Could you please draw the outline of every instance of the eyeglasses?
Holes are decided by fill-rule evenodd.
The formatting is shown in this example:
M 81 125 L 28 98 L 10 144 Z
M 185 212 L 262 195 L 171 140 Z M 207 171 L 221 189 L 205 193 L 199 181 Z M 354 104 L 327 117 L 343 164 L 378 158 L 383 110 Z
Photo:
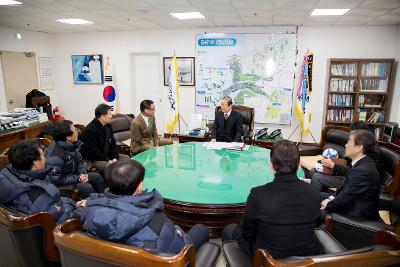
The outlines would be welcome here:
M 155 108 L 149 108 L 149 110 L 155 110 Z

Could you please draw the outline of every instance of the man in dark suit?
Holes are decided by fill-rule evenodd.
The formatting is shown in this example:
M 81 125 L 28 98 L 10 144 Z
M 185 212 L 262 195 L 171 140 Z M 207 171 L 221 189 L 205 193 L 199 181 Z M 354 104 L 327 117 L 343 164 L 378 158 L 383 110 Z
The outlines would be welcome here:
M 321 204 L 325 211 L 323 215 L 327 213 L 341 213 L 352 216 L 357 217 L 375 220 L 379 219 L 378 207 L 380 186 L 380 178 L 379 173 L 374 162 L 368 155 L 371 151 L 375 151 L 376 144 L 375 139 L 372 133 L 366 130 L 357 130 L 352 132 L 346 145 L 346 150 L 345 155 L 352 160 L 351 167 L 347 168 L 333 164 L 329 167 L 333 168 L 336 172 L 347 176 L 342 188 L 336 192 L 334 196 L 330 196 L 326 193 L 320 193 L 323 200 Z
M 105 104 L 99 104 L 95 110 L 95 118 L 85 127 L 82 138 L 84 145 L 82 153 L 85 159 L 94 161 L 95 166 L 98 171 L 103 174 L 106 167 L 111 163 L 120 159 L 127 160 L 131 159 L 126 155 L 118 154 L 118 151 L 111 124 L 110 124 L 112 116 L 111 111 L 111 107 Z
M 211 130 L 211 135 L 212 141 L 223 142 L 240 142 L 242 134 L 243 128 L 243 124 L 241 115 L 237 112 L 232 109 L 232 99 L 229 97 L 224 97 L 221 103 L 221 111 L 215 112 L 215 118 L 214 123 Z
M 285 258 L 291 256 L 296 256 L 315 255 L 320 253 L 320 245 L 314 234 L 314 228 L 318 223 L 320 216 L 319 193 L 315 187 L 298 179 L 296 172 L 299 166 L 300 158 L 298 148 L 290 140 L 283 140 L 275 142 L 271 151 L 271 157 L 270 166 L 275 173 L 275 178 L 272 182 L 252 189 L 248 197 L 244 214 L 242 218 L 240 226 L 233 224 L 226 226 L 223 232 L 223 241 L 233 239 L 238 241 L 240 245 L 251 259 L 254 250 L 260 248 L 266 249 L 275 258 Z

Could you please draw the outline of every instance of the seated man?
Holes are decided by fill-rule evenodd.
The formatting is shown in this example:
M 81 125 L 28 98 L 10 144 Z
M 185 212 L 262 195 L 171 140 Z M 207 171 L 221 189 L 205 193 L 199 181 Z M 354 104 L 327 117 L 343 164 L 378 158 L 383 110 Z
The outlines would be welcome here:
M 59 223 L 72 217 L 73 212 L 78 205 L 70 199 L 61 197 L 58 189 L 47 180 L 47 175 L 51 170 L 45 167 L 45 159 L 44 154 L 38 143 L 33 140 L 28 139 L 19 142 L 11 146 L 8 152 L 10 164 L 5 167 L 0 173 L 0 203 L 8 207 L 24 214 L 31 214 L 37 212 L 49 212 L 55 219 Z
M 113 242 L 129 245 L 158 252 L 173 253 L 177 253 L 183 248 L 185 244 L 194 244 L 196 251 L 209 237 L 207 228 L 203 225 L 197 224 L 186 234 L 180 227 L 175 225 L 163 212 L 163 200 L 161 195 L 155 190 L 149 192 L 142 190 L 145 171 L 144 167 L 135 160 L 112 163 L 106 170 L 106 177 L 109 187 L 105 190 L 105 194 L 93 194 L 87 201 L 84 209 L 81 215 L 80 220 L 83 225 L 84 230 L 96 237 Z
M 160 140 L 157 131 L 155 116 L 155 106 L 153 100 L 143 100 L 140 104 L 140 109 L 141 113 L 139 114 L 132 120 L 130 128 L 131 142 L 131 151 L 132 155 L 134 155 L 146 150 L 147 150 L 156 146 L 161 146 L 166 145 L 174 143 L 168 139 L 168 141 Z
M 327 191 L 332 188 L 340 189 L 343 185 L 346 173 L 348 168 L 340 165 L 336 165 L 336 168 L 333 168 L 333 175 L 326 174 L 317 172 L 315 169 L 311 169 L 309 175 L 312 184 L 318 187 L 320 191 Z M 375 163 L 380 173 L 383 169 L 383 165 L 382 160 L 380 154 L 380 150 L 377 145 L 374 150 L 368 152 L 370 157 Z M 351 131 L 363 129 L 368 131 L 368 125 L 363 121 L 357 121 L 352 123 L 349 127 Z M 322 160 L 321 161 L 322 166 L 327 167 L 335 165 L 331 159 L 327 158 Z M 349 166 L 351 163 L 351 159 L 346 158 Z
M 53 125 L 51 134 L 54 140 L 45 151 L 46 165 L 54 169 L 49 175 L 50 181 L 57 186 L 75 184 L 76 184 L 82 198 L 86 198 L 95 191 L 103 193 L 106 186 L 103 177 L 98 172 L 89 172 L 88 174 L 84 165 L 81 153 L 79 151 L 82 142 L 78 140 L 78 134 L 72 122 L 68 120 L 63 120 L 54 124 Z
M 113 133 L 112 127 L 110 123 L 112 118 L 111 111 L 111 107 L 105 104 L 99 104 L 95 110 L 95 117 L 85 128 L 82 136 L 82 140 L 84 144 L 82 152 L 85 159 L 94 161 L 95 166 L 98 171 L 103 174 L 105 169 L 109 164 L 118 160 L 130 160 L 129 156 L 121 154 L 118 154 L 116 143 Z
M 223 142 L 241 142 L 241 138 L 243 130 L 243 124 L 241 115 L 237 112 L 232 109 L 232 99 L 229 97 L 224 97 L 221 103 L 221 111 L 215 112 L 215 119 L 211 131 L 211 137 L 212 141 Z
M 321 204 L 325 211 L 323 214 L 334 212 L 367 219 L 379 220 L 378 206 L 380 189 L 380 177 L 376 165 L 373 161 L 367 154 L 375 150 L 376 144 L 373 134 L 366 130 L 357 130 L 352 132 L 346 145 L 346 156 L 352 159 L 351 168 L 345 168 L 334 165 L 328 166 L 335 170 L 335 172 L 341 173 L 346 176 L 343 186 L 332 196 L 326 193 L 321 192 L 321 198 L 324 199 Z
M 300 160 L 299 149 L 290 141 L 286 140 L 282 140 L 274 143 L 271 153 L 270 167 L 275 172 L 275 178 L 272 182 L 252 189 L 246 203 L 245 211 L 241 221 L 240 227 L 234 224 L 227 225 L 223 232 L 223 239 L 228 240 L 233 239 L 238 241 L 240 245 L 251 259 L 254 250 L 261 248 L 266 249 L 271 254 L 273 258 L 285 258 L 291 256 L 296 256 L 315 255 L 320 253 L 320 245 L 314 234 L 314 229 L 317 225 L 320 217 L 319 194 L 316 188 L 309 184 L 302 181 L 296 176 L 296 172 L 299 166 Z

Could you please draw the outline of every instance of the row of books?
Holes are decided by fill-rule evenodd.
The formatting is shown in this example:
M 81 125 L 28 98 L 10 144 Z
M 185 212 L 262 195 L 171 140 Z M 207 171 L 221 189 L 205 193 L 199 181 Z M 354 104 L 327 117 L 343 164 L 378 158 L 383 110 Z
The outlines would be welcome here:
M 353 63 L 349 63 L 345 64 L 335 64 L 331 65 L 331 75 L 335 75 L 350 76 L 355 76 L 357 73 L 357 64 Z
M 355 80 L 351 79 L 345 79 L 347 80 L 335 78 L 331 78 L 330 83 L 330 91 L 341 92 L 353 92 L 354 90 Z
M 380 123 L 384 122 L 384 113 L 383 111 L 379 111 L 369 112 L 368 111 L 364 109 L 360 109 L 359 112 L 359 120 L 364 121 L 371 123 Z
M 367 64 L 362 64 L 361 71 L 361 75 L 364 76 L 375 76 L 386 77 L 387 67 L 387 63 L 369 63 Z
M 328 96 L 328 105 L 335 106 L 352 106 L 353 104 L 353 95 L 344 95 L 336 94 L 332 94 Z
M 327 121 L 347 122 L 351 122 L 353 119 L 353 110 L 343 110 L 329 109 L 327 113 Z
M 387 88 L 387 80 L 371 79 L 361 79 L 360 82 L 360 90 L 369 91 L 377 91 L 386 92 Z

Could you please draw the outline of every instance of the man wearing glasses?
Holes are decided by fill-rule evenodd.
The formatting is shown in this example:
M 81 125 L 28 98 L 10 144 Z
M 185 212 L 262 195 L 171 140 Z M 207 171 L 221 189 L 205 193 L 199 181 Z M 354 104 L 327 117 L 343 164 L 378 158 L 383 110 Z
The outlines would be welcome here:
M 143 100 L 140 104 L 140 109 L 141 113 L 139 114 L 132 120 L 130 128 L 131 142 L 131 151 L 132 155 L 134 155 L 154 147 L 161 145 L 171 144 L 172 142 L 168 141 L 160 140 L 157 131 L 156 123 L 154 113 L 155 115 L 155 106 L 153 100 Z

